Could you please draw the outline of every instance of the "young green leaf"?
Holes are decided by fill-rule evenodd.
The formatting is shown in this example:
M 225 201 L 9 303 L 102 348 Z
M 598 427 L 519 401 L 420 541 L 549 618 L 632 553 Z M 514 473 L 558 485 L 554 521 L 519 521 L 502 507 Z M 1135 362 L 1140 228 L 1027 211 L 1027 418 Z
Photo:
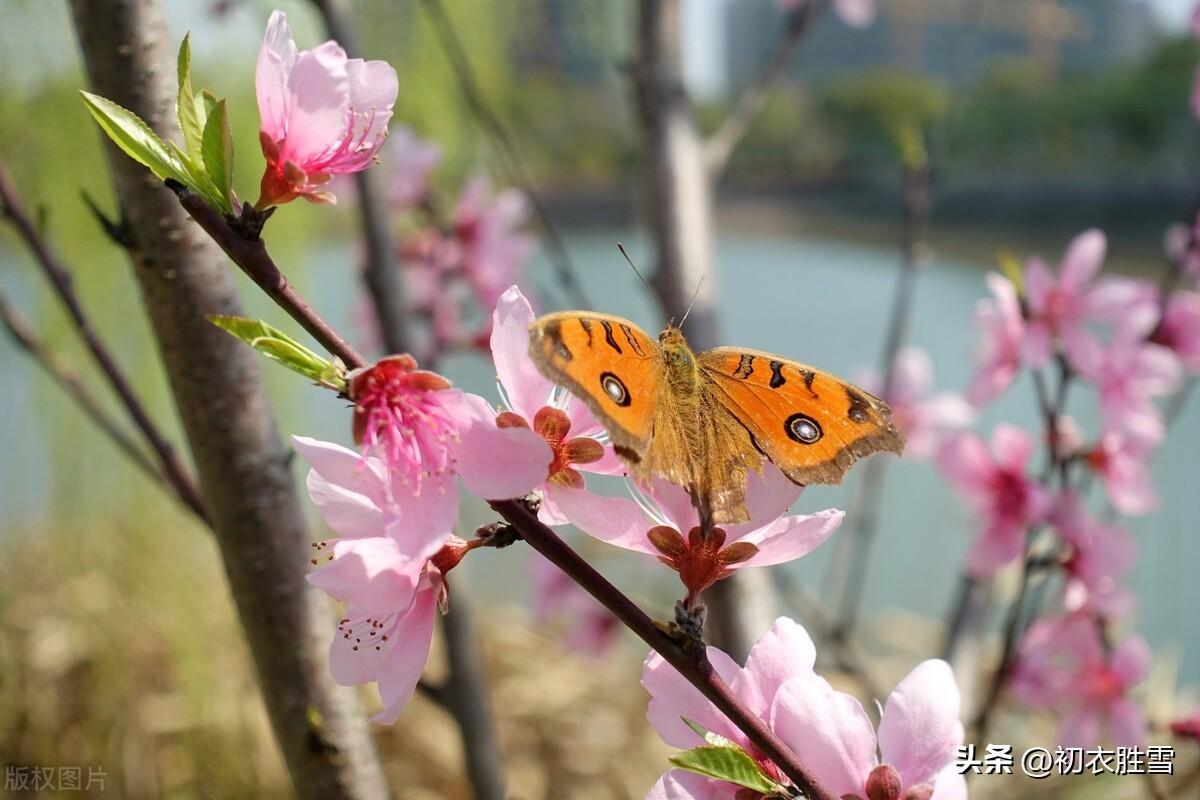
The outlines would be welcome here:
M 147 167 L 160 179 L 172 178 L 183 183 L 191 183 L 189 172 L 167 145 L 134 113 L 107 99 L 84 91 L 81 95 L 91 115 L 113 142 L 124 152 L 136 161 Z
M 215 325 L 241 340 L 271 359 L 323 386 L 342 392 L 347 388 L 343 367 L 318 355 L 284 333 L 263 321 L 231 316 L 211 315 L 206 318 Z
M 190 80 L 190 65 L 191 57 L 189 32 L 184 38 L 179 49 L 177 63 L 178 90 L 176 106 L 176 113 L 184 141 L 184 149 L 194 162 L 199 162 L 201 155 L 201 145 L 203 133 L 203 124 L 198 117 L 196 100 Z
M 713 732 L 709 731 L 697 723 L 685 717 L 681 717 L 681 720 L 694 732 L 710 745 L 721 747 L 735 747 L 736 745 L 729 739 Z
M 215 109 L 219 99 L 208 90 L 201 90 L 200 94 L 195 97 L 195 105 L 197 117 L 202 130 L 207 125 L 207 119 Z
M 735 784 L 769 796 L 787 796 L 785 788 L 769 778 L 752 758 L 740 748 L 735 746 L 701 746 L 672 755 L 669 760 L 676 767 L 710 778 Z
M 226 213 L 233 213 L 231 196 L 233 163 L 232 135 L 224 100 L 220 100 L 216 104 L 211 114 L 208 115 L 203 134 L 202 158 L 205 169 L 214 186 L 219 198 L 218 207 Z

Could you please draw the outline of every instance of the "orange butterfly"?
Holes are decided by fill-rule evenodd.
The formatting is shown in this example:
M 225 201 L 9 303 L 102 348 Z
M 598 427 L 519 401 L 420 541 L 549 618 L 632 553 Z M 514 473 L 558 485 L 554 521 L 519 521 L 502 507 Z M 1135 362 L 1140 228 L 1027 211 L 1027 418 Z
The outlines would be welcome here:
M 616 450 L 639 480 L 658 475 L 686 488 L 708 525 L 747 521 L 744 497 L 748 469 L 760 470 L 765 456 L 796 484 L 837 484 L 856 460 L 878 451 L 900 453 L 905 442 L 890 420 L 890 410 L 882 400 L 832 375 L 769 353 L 725 347 L 694 354 L 679 328 L 670 323 L 657 342 L 634 323 L 615 316 L 573 311 L 544 315 L 530 326 L 530 355 L 541 372 L 585 402 L 607 429 Z

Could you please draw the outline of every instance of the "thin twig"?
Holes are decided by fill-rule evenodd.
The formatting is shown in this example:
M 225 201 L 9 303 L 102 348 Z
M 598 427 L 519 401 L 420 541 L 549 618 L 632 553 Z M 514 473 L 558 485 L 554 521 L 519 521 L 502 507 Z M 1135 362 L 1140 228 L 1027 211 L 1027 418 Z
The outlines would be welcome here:
M 155 425 L 113 357 L 94 329 L 75 292 L 70 273 L 51 251 L 49 246 L 36 228 L 14 189 L 4 168 L 0 164 L 0 214 L 7 218 L 32 255 L 61 301 L 85 345 L 137 428 L 145 438 L 161 464 L 163 475 L 181 502 L 199 518 L 206 519 L 202 498 L 197 485 L 171 445 Z
M 544 524 L 519 500 L 488 502 L 531 546 L 557 566 L 608 609 L 624 624 L 671 665 L 715 706 L 808 797 L 818 800 L 833 800 L 833 796 L 803 764 L 787 745 L 780 741 L 764 722 L 745 708 L 712 667 L 703 648 L 686 648 L 666 633 L 633 602 Z
M 571 303 L 582 309 L 591 308 L 565 243 L 524 165 L 514 141 L 503 123 L 485 99 L 464 47 L 441 0 L 423 0 L 423 6 L 455 74 L 469 110 L 500 151 L 508 180 L 520 188 L 527 198 L 540 223 L 551 264 L 562 289 Z
M 163 475 L 138 445 L 100 404 L 75 372 L 65 365 L 38 336 L 30 322 L 17 311 L 4 294 L 0 291 L 0 322 L 7 330 L 16 344 L 44 370 L 51 378 L 81 409 L 86 417 L 99 427 L 130 460 L 146 474 L 170 492 L 171 488 L 165 482 Z
M 707 139 L 704 146 L 706 166 L 711 179 L 716 179 L 724 171 L 732 154 L 751 128 L 754 121 L 764 109 L 772 91 L 782 78 L 795 53 L 809 31 L 824 4 L 824 0 L 808 0 L 789 14 L 768 58 L 752 82 L 744 88 L 734 107 L 720 125 Z
M 239 268 L 285 311 L 331 353 L 352 369 L 368 366 L 367 360 L 320 316 L 311 307 L 292 286 L 270 257 L 262 240 L 244 237 L 232 228 L 224 217 L 205 202 L 203 198 L 174 181 L 167 181 L 167 185 L 177 194 L 180 203 L 192 218 L 220 247 Z

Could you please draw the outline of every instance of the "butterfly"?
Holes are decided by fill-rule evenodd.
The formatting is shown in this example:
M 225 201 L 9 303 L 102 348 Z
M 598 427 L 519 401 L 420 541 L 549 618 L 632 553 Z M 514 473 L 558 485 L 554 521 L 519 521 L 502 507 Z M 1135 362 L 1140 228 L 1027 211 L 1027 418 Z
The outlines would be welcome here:
M 577 310 L 543 315 L 530 325 L 530 356 L 541 373 L 586 403 L 607 430 L 615 449 L 639 481 L 658 475 L 687 489 L 705 525 L 748 521 L 744 500 L 748 470 L 760 471 L 765 457 L 796 484 L 838 484 L 855 461 L 878 451 L 902 452 L 904 440 L 891 421 L 889 408 L 882 400 L 833 375 L 770 353 L 723 346 L 697 354 L 689 347 L 681 330 L 671 322 L 656 341 L 633 322 L 618 317 Z

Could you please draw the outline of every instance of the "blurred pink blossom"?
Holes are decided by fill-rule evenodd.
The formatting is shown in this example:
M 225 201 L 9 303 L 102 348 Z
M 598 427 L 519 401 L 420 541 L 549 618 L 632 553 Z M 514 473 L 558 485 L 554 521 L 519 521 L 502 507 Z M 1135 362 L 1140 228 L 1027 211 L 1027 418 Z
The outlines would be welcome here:
M 408 126 L 397 126 L 392 131 L 389 138 L 387 158 L 390 165 L 388 197 L 394 209 L 403 210 L 419 204 L 426 198 L 429 190 L 429 175 L 441 160 L 442 154 L 441 147 L 435 142 L 419 139 Z
M 532 428 L 549 445 L 552 456 L 537 488 L 544 497 L 538 517 L 547 524 L 558 525 L 567 523 L 558 508 L 558 500 L 564 492 L 582 489 L 586 484 L 580 470 L 602 474 L 623 475 L 624 465 L 608 445 L 608 437 L 603 427 L 584 403 L 558 387 L 540 373 L 529 357 L 529 328 L 535 318 L 532 307 L 516 285 L 506 288 L 495 307 L 490 344 L 502 398 L 507 409 L 498 416 L 498 423 L 506 427 Z
M 876 0 L 834 0 L 834 9 L 843 22 L 852 27 L 867 27 L 874 21 L 876 14 Z M 777 7 L 784 13 L 790 13 L 798 10 L 808 5 L 813 5 L 813 0 L 776 0 Z
M 566 489 L 554 495 L 560 511 L 569 522 L 598 539 L 623 548 L 654 556 L 677 572 L 690 593 L 695 595 L 711 584 L 744 567 L 776 565 L 802 557 L 824 542 L 841 523 L 845 512 L 831 508 L 811 515 L 784 516 L 803 491 L 771 464 L 764 464 L 762 473 L 748 475 L 745 502 L 750 521 L 716 527 L 706 541 L 699 536 L 699 517 L 685 489 L 657 478 L 647 487 L 633 487 L 636 499 L 595 495 L 581 490 Z
M 1168 395 L 1177 390 L 1182 380 L 1182 368 L 1179 360 L 1169 348 L 1139 340 L 1118 336 L 1105 345 L 1092 339 L 1078 348 L 1073 362 L 1079 374 L 1097 386 L 1105 429 L 1119 431 L 1147 446 L 1153 446 L 1165 437 L 1165 427 L 1160 413 L 1152 398 Z
M 1077 349 L 1093 339 L 1087 329 L 1092 310 L 1089 303 L 1092 281 L 1104 261 L 1107 240 L 1101 230 L 1091 229 L 1077 236 L 1069 245 L 1056 275 L 1039 257 L 1030 258 L 1025 271 L 1024 297 L 1026 302 L 1027 322 L 1023 344 L 1023 357 L 1031 367 L 1043 366 L 1059 348 L 1074 363 Z
M 1149 458 L 1157 441 L 1147 441 L 1130 436 L 1118 430 L 1109 430 L 1102 434 L 1095 446 L 1084 454 L 1085 463 L 1102 478 L 1109 500 L 1117 511 L 1129 515 L 1145 514 L 1157 507 L 1159 499 L 1153 484 L 1149 467 Z
M 484 499 L 501 499 L 523 495 L 543 480 L 551 454 L 544 440 L 527 430 L 498 428 L 493 410 L 483 398 L 454 389 L 443 376 L 420 370 L 409 355 L 392 356 L 350 374 L 348 395 L 354 403 L 353 439 L 363 448 L 363 455 L 379 458 L 390 477 L 391 499 L 403 508 L 409 524 L 427 533 L 449 532 L 457 516 L 458 496 L 453 477 L 458 474 L 469 492 Z
M 1084 610 L 1109 620 L 1132 611 L 1135 601 L 1133 594 L 1120 583 L 1133 567 L 1136 554 L 1136 544 L 1132 535 L 1123 527 L 1102 522 L 1091 517 L 1075 493 L 1066 493 L 1059 496 L 1051 521 L 1070 551 L 1064 566 L 1067 579 L 1064 604 L 1069 611 Z
M 620 624 L 616 617 L 560 569 L 536 552 L 531 554 L 530 569 L 534 594 L 534 614 L 536 622 L 543 625 L 558 621 L 565 623 L 567 633 L 565 642 L 568 648 L 584 656 L 598 656 L 608 652 L 617 640 Z
M 904 457 L 918 460 L 931 458 L 947 437 L 970 426 L 974 422 L 975 412 L 961 395 L 949 391 L 930 396 L 934 383 L 932 362 L 927 350 L 910 345 L 901 349 L 896 355 L 891 384 L 886 394 L 878 374 L 869 373 L 860 380 L 860 386 L 884 398 L 891 410 L 893 421 L 905 437 Z
M 978 518 L 982 529 L 967 557 L 967 570 L 976 576 L 988 576 L 1023 553 L 1026 532 L 1030 525 L 1043 519 L 1050 509 L 1052 499 L 1044 488 L 1025 473 L 1034 445 L 1029 435 L 1015 426 L 1004 424 L 997 427 L 993 433 L 990 453 L 982 440 L 973 433 L 963 433 L 950 440 L 938 453 L 937 463 L 944 476 L 961 494 Z
M 1009 280 L 996 273 L 989 273 L 986 280 L 994 298 L 981 300 L 976 307 L 975 318 L 982 335 L 977 355 L 979 366 L 967 390 L 967 400 L 978 408 L 1002 394 L 1014 381 L 1020 369 L 1022 344 L 1025 333 L 1025 324 L 1015 288 Z
M 510 188 L 494 194 L 487 177 L 477 176 L 469 181 L 463 189 L 455 209 L 453 222 L 457 238 L 462 249 L 464 274 L 474 289 L 479 306 L 484 309 L 494 309 L 504 290 L 518 282 L 521 270 L 536 248 L 536 238 L 519 230 L 525 223 L 528 212 L 526 198 L 518 191 Z
M 256 206 L 261 209 L 303 197 L 311 202 L 332 203 L 337 199 L 323 187 L 336 175 L 361 171 L 372 163 L 384 141 L 399 88 L 395 70 L 385 62 L 350 59 L 336 42 L 329 41 L 312 50 L 297 51 L 285 14 L 277 9 L 270 17 L 256 66 L 256 89 L 260 118 L 260 142 L 267 164 L 261 182 L 261 194 Z
M 944 660 L 927 660 L 918 665 L 899 683 L 882 708 L 878 734 L 858 700 L 831 687 L 822 677 L 801 675 L 785 682 L 775 697 L 770 718 L 772 729 L 796 752 L 804 755 L 806 765 L 831 793 L 837 797 L 944 800 L 966 800 L 966 782 L 954 766 L 965 728 L 959 719 L 961 698 L 953 671 Z
M 1143 746 L 1147 739 L 1147 725 L 1142 711 L 1127 695 L 1143 679 L 1148 671 L 1150 651 L 1141 637 L 1131 637 L 1109 650 L 1101 639 L 1097 622 L 1088 613 L 1076 612 L 1060 616 L 1044 618 L 1034 623 L 1025 634 L 1010 684 L 1015 696 L 1028 705 L 1055 710 L 1062 715 L 1059 731 L 1059 746 L 1093 748 L 1109 738 L 1116 746 Z
M 1166 304 L 1160 324 L 1151 337 L 1151 342 L 1164 346 L 1173 351 L 1188 372 L 1194 374 L 1200 374 L 1200 293 L 1192 291 L 1177 291 L 1171 295 Z

